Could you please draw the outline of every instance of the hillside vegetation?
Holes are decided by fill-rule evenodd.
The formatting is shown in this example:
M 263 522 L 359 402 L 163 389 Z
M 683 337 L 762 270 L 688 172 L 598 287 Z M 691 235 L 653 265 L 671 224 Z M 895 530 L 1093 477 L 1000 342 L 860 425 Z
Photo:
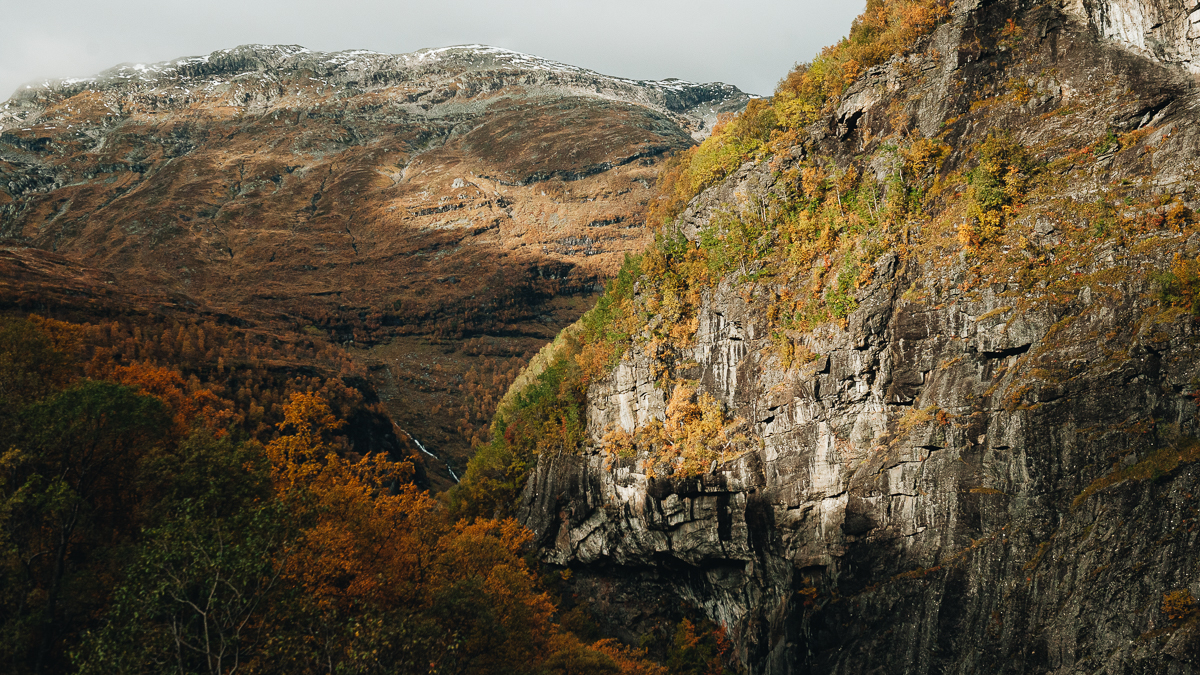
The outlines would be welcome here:
M 769 204 L 746 204 L 743 210 L 718 215 L 718 225 L 701 234 L 700 246 L 692 246 L 672 223 L 691 200 L 749 161 L 764 161 L 800 143 L 813 123 L 834 109 L 847 88 L 867 69 L 911 48 L 948 16 L 949 3 L 935 0 L 871 0 L 844 40 L 825 49 L 812 63 L 798 65 L 779 85 L 772 99 L 753 99 L 741 114 L 724 119 L 701 145 L 673 155 L 658 176 L 660 195 L 650 209 L 656 239 L 644 254 L 629 257 L 596 306 L 558 340 L 547 367 L 532 381 L 511 394 L 492 422 L 491 440 L 478 450 L 453 498 L 469 513 L 511 513 L 536 457 L 544 452 L 577 451 L 584 442 L 586 391 L 591 380 L 605 376 L 632 345 L 658 356 L 691 341 L 702 293 L 735 271 L 742 282 L 771 277 L 786 280 L 807 269 L 812 259 L 845 249 L 847 238 L 866 256 L 883 252 L 896 242 L 901 223 L 920 206 L 928 181 L 905 181 L 902 174 L 927 176 L 945 156 L 945 145 L 931 140 L 892 150 L 902 168 L 884 185 L 861 183 L 859 169 L 835 172 L 815 161 L 802 169 L 790 168 L 793 190 Z M 693 386 L 680 381 L 669 419 L 628 438 L 618 432 L 612 438 L 611 452 L 628 455 L 642 447 L 649 465 L 673 464 L 691 473 L 734 456 L 749 442 L 741 422 L 729 418 Z M 838 256 L 834 287 L 827 293 L 819 292 L 828 270 L 813 277 L 818 293 L 783 294 L 771 312 L 781 330 L 809 327 L 826 320 L 844 318 L 854 307 L 853 291 L 864 271 L 854 256 Z M 789 361 L 811 357 L 780 332 L 781 351 Z M 662 386 L 675 390 L 668 376 Z
M 867 121 L 840 110 L 868 71 L 921 81 L 906 54 L 931 49 L 928 36 L 950 16 L 950 3 L 932 0 L 871 0 L 847 37 L 785 76 L 771 99 L 754 99 L 741 114 L 726 118 L 700 146 L 675 154 L 659 175 L 660 196 L 652 206 L 655 240 L 643 254 L 630 257 L 595 309 L 584 316 L 573 339 L 561 339 L 553 365 L 511 399 L 493 420 L 491 442 L 478 452 L 457 495 L 473 512 L 512 513 L 529 470 L 541 452 L 582 449 L 587 385 L 607 374 L 629 349 L 643 350 L 657 362 L 659 385 L 678 412 L 680 396 L 692 407 L 678 418 L 691 446 L 650 428 L 607 436 L 602 451 L 637 456 L 641 465 L 684 476 L 735 456 L 754 439 L 743 423 L 719 411 L 704 412 L 707 395 L 685 376 L 702 299 L 724 282 L 738 288 L 766 316 L 781 369 L 816 361 L 811 331 L 825 324 L 845 324 L 883 253 L 949 266 L 954 255 L 968 261 L 970 270 L 960 289 L 975 294 L 998 282 L 1016 281 L 1021 289 L 1011 312 L 1063 301 L 1089 285 L 1121 282 L 1085 272 L 1096 249 L 1152 232 L 1194 232 L 1198 220 L 1188 204 L 1193 195 L 1155 189 L 1151 161 L 1156 146 L 1171 136 L 1163 126 L 1097 127 L 1103 105 L 1136 106 L 1131 93 L 1110 82 L 1098 83 L 1090 101 L 1028 113 L 1055 84 L 1048 67 L 1035 65 L 1041 48 L 1017 20 L 997 18 L 981 30 L 975 48 L 997 60 L 949 104 L 966 107 L 927 135 L 916 123 L 918 94 L 894 93 L 886 117 Z M 770 187 L 736 193 L 719 211 L 693 214 L 686 210 L 703 191 L 714 189 L 748 162 L 773 167 Z M 1167 269 L 1132 272 L 1153 277 L 1164 311 L 1194 307 L 1196 263 L 1182 257 Z M 1067 185 L 1111 168 L 1116 153 L 1125 159 L 1121 174 L 1146 176 L 1102 181 L 1082 204 Z M 1050 247 L 1033 230 L 1033 222 L 1051 222 L 1064 243 Z M 864 150 L 847 153 L 844 141 L 852 139 Z M 685 237 L 688 226 L 702 229 Z
M 561 624 L 573 617 L 550 579 L 541 579 L 523 556 L 531 534 L 513 519 L 454 519 L 432 494 L 417 487 L 410 460 L 355 453 L 346 414 L 362 406 L 361 397 L 333 377 L 294 378 L 286 383 L 251 376 L 233 393 L 191 369 L 191 350 L 217 349 L 219 368 L 250 368 L 260 358 L 258 347 L 228 349 L 232 330 L 180 325 L 166 332 L 145 323 L 78 324 L 33 316 L 0 318 L 0 636 L 0 673 L 495 673 L 663 675 L 667 670 L 648 659 L 648 651 L 589 634 L 586 641 Z M 686 673 L 721 673 L 720 633 L 685 621 L 645 640 L 659 659 Z
M 497 401 L 525 361 L 594 303 L 598 287 L 649 240 L 645 220 L 658 164 L 673 150 L 688 148 L 707 131 L 719 110 L 740 110 L 747 97 L 731 85 L 623 80 L 522 54 L 476 45 L 395 55 L 359 51 L 327 54 L 292 46 L 248 45 L 189 59 L 117 68 L 100 76 L 31 86 L 0 106 L 0 246 L 21 250 L 25 257 L 58 255 L 109 275 L 104 284 L 183 296 L 188 302 L 279 334 L 337 345 L 363 369 L 391 419 L 461 473 L 474 443 L 484 438 Z M 37 278 L 22 274 L 1 281 L 27 296 L 46 295 Z M 431 462 L 428 477 L 441 490 L 453 483 L 444 463 Z

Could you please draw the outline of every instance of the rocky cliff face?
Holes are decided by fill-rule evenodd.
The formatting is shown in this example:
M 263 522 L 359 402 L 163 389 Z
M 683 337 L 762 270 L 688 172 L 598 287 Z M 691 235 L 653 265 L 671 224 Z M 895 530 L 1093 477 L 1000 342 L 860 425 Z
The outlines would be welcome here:
M 42 249 L 115 275 L 115 283 L 185 296 L 211 310 L 356 347 L 355 358 L 371 368 L 397 422 L 427 445 L 463 459 L 520 362 L 582 313 L 600 281 L 615 272 L 625 253 L 645 247 L 644 214 L 660 159 L 706 135 L 718 113 L 740 110 L 748 97 L 730 85 L 624 80 L 502 49 L 475 45 L 392 55 L 358 51 L 325 54 L 291 46 L 248 46 L 160 64 L 121 66 L 93 78 L 50 82 L 21 90 L 0 110 L 0 237 L 27 257 Z
M 744 666 L 754 673 L 1192 673 L 1200 669 L 1200 638 L 1194 601 L 1200 594 L 1197 385 L 1200 380 L 1200 332 L 1192 313 L 1166 302 L 1160 272 L 1200 255 L 1200 233 L 1154 220 L 1169 202 L 1196 206 L 1197 97 L 1190 75 L 1190 5 L 1173 2 L 956 2 L 953 18 L 914 53 L 869 71 L 787 157 L 745 167 L 695 200 L 676 224 L 694 243 L 724 215 L 793 190 L 790 164 L 824 165 L 831 173 L 856 166 L 885 182 L 896 163 L 886 146 L 904 138 L 939 137 L 950 147 L 945 172 L 972 168 L 970 149 L 992 129 L 1007 129 L 1058 175 L 1015 211 L 1002 241 L 989 253 L 958 245 L 951 229 L 969 218 L 961 209 L 909 219 L 898 248 L 871 256 L 847 318 L 791 333 L 770 316 L 772 300 L 804 283 L 734 274 L 705 292 L 693 341 L 675 354 L 638 339 L 613 372 L 588 390 L 589 446 L 582 455 L 542 457 L 524 493 L 521 515 L 538 536 L 543 560 L 573 568 L 581 592 L 595 593 L 598 614 L 634 633 L 651 605 L 690 602 L 730 629 Z M 759 448 L 695 476 L 651 471 L 642 456 L 622 458 L 605 451 L 605 434 L 664 418 L 673 381 L 691 380 L 752 426 Z M 776 345 L 785 332 L 813 358 L 783 361 Z M 1107 132 L 1126 140 L 1109 148 L 1097 143 Z
M 1191 3 L 1137 0 L 1132 1 L 1112 0 L 1071 0 L 1064 4 L 1064 10 L 1075 20 L 1089 28 L 1102 38 L 1115 42 L 1132 51 L 1163 63 L 1181 66 L 1193 74 L 1200 73 L 1200 8 Z

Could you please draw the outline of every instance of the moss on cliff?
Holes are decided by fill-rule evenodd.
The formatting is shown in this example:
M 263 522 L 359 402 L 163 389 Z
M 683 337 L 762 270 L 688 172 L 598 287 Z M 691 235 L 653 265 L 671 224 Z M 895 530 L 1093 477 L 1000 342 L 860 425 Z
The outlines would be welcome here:
M 854 23 L 848 37 L 825 49 L 812 62 L 799 65 L 780 82 L 771 100 L 752 100 L 744 111 L 714 128 L 712 135 L 701 145 L 679 154 L 659 175 L 663 195 L 654 207 L 654 214 L 666 221 L 679 214 L 693 197 L 723 179 L 748 160 L 758 160 L 794 145 L 807 127 L 834 109 L 847 88 L 869 69 L 911 49 L 925 36 L 949 17 L 950 2 L 946 0 L 870 0 L 864 12 Z

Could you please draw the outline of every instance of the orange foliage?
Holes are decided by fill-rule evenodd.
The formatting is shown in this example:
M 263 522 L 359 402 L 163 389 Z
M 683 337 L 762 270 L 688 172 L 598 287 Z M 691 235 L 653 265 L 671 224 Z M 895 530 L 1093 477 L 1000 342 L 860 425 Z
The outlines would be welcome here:
M 834 107 L 851 84 L 870 68 L 913 48 L 917 41 L 949 17 L 951 3 L 947 0 L 868 0 L 866 10 L 854 23 L 849 37 L 825 49 L 810 63 L 800 64 L 780 82 L 772 99 L 752 99 L 741 114 L 731 119 L 723 118 L 703 144 L 675 156 L 665 164 L 659 175 L 659 198 L 650 205 L 650 223 L 667 223 L 682 211 L 693 197 L 721 180 L 746 161 L 759 159 L 798 143 L 809 126 Z
M 485 671 L 505 663 L 523 663 L 545 648 L 545 641 L 554 634 L 551 619 L 554 607 L 546 595 L 536 590 L 536 579 L 520 555 L 532 535 L 513 519 L 450 523 L 438 502 L 406 481 L 412 474 L 412 464 L 392 462 L 379 455 L 352 461 L 338 456 L 322 438 L 341 426 L 323 399 L 313 394 L 295 394 L 285 409 L 285 421 L 278 427 L 293 431 L 266 446 L 277 490 L 307 524 L 301 544 L 285 564 L 284 575 L 303 586 L 322 607 L 350 610 L 363 604 L 378 607 L 406 607 L 419 612 L 434 612 L 461 588 L 470 588 L 475 602 L 485 605 L 492 620 L 512 632 L 513 638 L 496 643 L 492 632 L 464 628 L 457 651 Z
M 103 377 L 118 364 L 140 363 L 174 369 L 188 382 L 188 391 L 194 391 L 202 387 L 229 401 L 233 411 L 230 423 L 236 423 L 264 441 L 270 437 L 282 415 L 282 406 L 290 392 L 309 391 L 321 393 L 339 416 L 348 417 L 363 405 L 363 394 L 345 381 L 347 376 L 363 377 L 367 373 L 355 365 L 341 349 L 306 337 L 275 334 L 217 324 L 211 321 L 183 321 L 161 317 L 137 317 L 80 326 L 85 347 L 81 359 L 91 361 L 88 370 L 91 377 Z
M 94 361 L 87 370 L 92 377 L 140 388 L 143 392 L 159 399 L 172 410 L 175 432 L 180 436 L 186 434 L 194 424 L 199 423 L 219 436 L 223 435 L 233 416 L 230 403 L 218 397 L 209 390 L 201 388 L 190 388 L 178 372 L 169 368 L 137 363 L 118 367 L 109 361 Z
M 726 671 L 724 665 L 732 654 L 733 646 L 726 635 L 724 627 L 718 627 L 714 630 L 698 631 L 696 625 L 686 618 L 681 621 L 674 635 L 674 642 L 669 661 L 675 666 L 692 666 L 691 672 L 701 672 L 694 667 L 702 664 L 704 675 L 720 675 Z
M 634 648 L 626 646 L 613 639 L 604 639 L 593 644 L 591 648 L 611 658 L 618 668 L 621 675 L 668 675 L 668 669 L 649 660 L 647 650 Z

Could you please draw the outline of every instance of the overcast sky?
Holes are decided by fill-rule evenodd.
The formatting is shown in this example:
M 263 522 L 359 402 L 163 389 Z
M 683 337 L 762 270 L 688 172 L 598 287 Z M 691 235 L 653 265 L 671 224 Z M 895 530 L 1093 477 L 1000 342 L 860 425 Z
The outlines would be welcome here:
M 673 77 L 700 82 L 723 81 L 755 94 L 769 94 L 794 63 L 811 59 L 821 48 L 847 34 L 853 17 L 863 10 L 866 0 L 338 0 L 105 0 L 0 0 L 0 22 L 4 27 L 0 48 L 0 100 L 5 99 L 22 84 L 50 78 L 86 77 L 124 62 L 146 63 L 197 55 L 246 43 L 297 44 L 319 51 L 367 49 L 388 53 L 404 53 L 427 47 L 480 43 L 516 50 L 618 76 L 645 79 Z

